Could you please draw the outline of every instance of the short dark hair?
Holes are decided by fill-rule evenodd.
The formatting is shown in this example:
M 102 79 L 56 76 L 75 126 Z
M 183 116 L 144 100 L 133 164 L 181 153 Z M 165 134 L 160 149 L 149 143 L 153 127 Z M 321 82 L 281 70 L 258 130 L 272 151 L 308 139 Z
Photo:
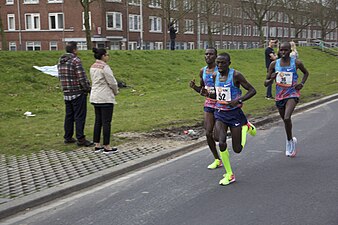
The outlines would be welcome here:
M 217 49 L 214 47 L 209 47 L 206 49 L 210 49 L 214 50 L 216 57 L 217 55 Z
M 220 54 L 217 56 L 222 56 L 228 58 L 229 62 L 231 61 L 230 55 L 228 53 L 224 52 Z
M 69 53 L 73 53 L 75 49 L 76 51 L 77 47 L 77 42 L 73 41 L 69 42 L 68 42 L 66 46 L 66 52 Z
M 106 49 L 103 48 L 97 49 L 98 48 L 93 48 L 93 50 L 92 50 L 94 53 L 94 58 L 100 60 L 102 59 L 102 55 L 103 57 L 107 52 L 106 53 Z

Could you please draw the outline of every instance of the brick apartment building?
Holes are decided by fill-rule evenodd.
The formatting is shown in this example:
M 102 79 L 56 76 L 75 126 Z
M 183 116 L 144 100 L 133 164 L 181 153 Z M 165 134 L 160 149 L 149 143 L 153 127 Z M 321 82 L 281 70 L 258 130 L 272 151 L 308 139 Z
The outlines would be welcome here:
M 201 3 L 197 10 L 193 0 L 97 0 L 90 3 L 90 15 L 91 39 L 94 47 L 103 47 L 113 50 L 160 49 L 169 49 L 169 41 L 168 26 L 169 20 L 175 20 L 178 31 L 176 42 L 176 49 L 186 49 L 205 48 L 208 44 L 208 27 L 210 27 L 213 33 L 212 37 L 213 45 L 220 49 L 237 48 L 254 48 L 260 46 L 259 29 L 242 11 L 239 5 L 239 1 L 220 1 L 206 18 L 206 6 Z M 0 13 L 9 50 L 61 50 L 66 42 L 77 41 L 80 49 L 87 49 L 84 25 L 84 10 L 79 0 L 1 0 Z M 264 26 L 263 30 L 266 38 L 277 38 L 281 40 L 290 40 L 295 38 L 295 30 L 291 27 L 287 16 L 282 12 L 277 12 L 275 17 Z M 313 26 L 303 30 L 298 40 L 300 44 L 310 39 L 320 39 L 320 30 Z M 164 8 L 161 2 L 166 1 L 170 2 L 170 12 L 172 16 L 168 19 L 168 12 Z M 327 36 L 329 41 L 337 42 L 337 31 Z M 186 13 L 181 13 L 186 9 L 193 9 Z M 207 25 L 207 20 L 211 21 L 210 26 Z

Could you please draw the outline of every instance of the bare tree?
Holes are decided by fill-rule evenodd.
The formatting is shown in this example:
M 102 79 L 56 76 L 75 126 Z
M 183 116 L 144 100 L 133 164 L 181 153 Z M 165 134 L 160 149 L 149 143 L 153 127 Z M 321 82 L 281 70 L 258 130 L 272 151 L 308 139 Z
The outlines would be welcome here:
M 264 44 L 264 39 L 265 41 L 263 30 L 263 26 L 267 24 L 275 15 L 275 12 L 271 12 L 273 8 L 278 6 L 279 0 L 240 0 L 242 11 L 246 14 L 248 18 L 252 20 L 257 27 L 260 35 L 260 40 L 261 44 Z
M 287 15 L 291 25 L 295 30 L 295 38 L 298 38 L 302 31 L 308 27 L 313 22 L 313 18 L 312 18 L 310 13 L 308 12 L 310 11 L 308 7 L 309 5 L 303 0 L 280 0 L 280 4 L 283 9 L 285 14 Z
M 186 17 L 187 14 L 192 13 L 195 7 L 197 0 L 163 0 L 162 3 L 162 11 L 160 16 L 163 18 L 165 26 L 164 29 L 165 41 L 166 43 L 167 31 L 167 30 L 171 22 L 178 28 L 179 32 L 179 33 L 183 31 L 184 32 L 185 27 L 178 23 L 183 20 L 182 19 Z M 149 3 L 150 0 L 148 0 Z
M 321 39 L 324 40 L 328 34 L 334 31 L 338 28 L 338 1 L 336 0 L 315 0 L 310 2 L 310 10 L 314 20 L 316 24 L 314 24 L 319 26 L 321 30 Z
M 95 2 L 100 4 L 101 2 L 101 0 L 79 0 L 83 8 L 84 12 L 84 21 L 85 33 L 87 45 L 87 49 L 92 49 L 91 34 L 90 16 L 89 15 L 90 9 L 90 5 Z
M 2 46 L 2 50 L 8 50 L 7 42 L 6 38 L 6 34 L 5 33 L 3 24 L 1 14 L 1 5 L 0 8 L 0 28 L 1 38 Z
M 221 10 L 220 1 L 218 0 L 201 0 L 200 3 L 200 17 L 206 26 L 207 30 L 208 41 L 208 45 L 211 46 L 213 45 L 213 34 L 218 33 L 220 33 L 222 29 L 221 23 L 216 24 L 213 19 L 214 16 L 220 16 L 221 14 Z

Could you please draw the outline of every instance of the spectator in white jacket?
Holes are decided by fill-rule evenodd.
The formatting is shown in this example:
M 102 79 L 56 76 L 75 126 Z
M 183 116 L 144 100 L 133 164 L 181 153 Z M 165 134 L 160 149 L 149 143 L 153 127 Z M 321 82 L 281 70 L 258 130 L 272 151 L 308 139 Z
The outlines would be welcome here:
M 90 103 L 94 106 L 95 112 L 95 120 L 94 129 L 93 140 L 95 144 L 95 152 L 102 152 L 107 154 L 117 152 L 117 148 L 110 146 L 111 126 L 113 112 L 114 106 L 116 103 L 115 97 L 119 92 L 118 88 L 118 84 L 109 65 L 107 63 L 109 55 L 105 49 L 101 49 L 93 48 L 94 55 L 96 62 L 91 66 L 90 70 L 90 74 L 92 82 L 92 86 L 90 96 Z M 103 145 L 101 145 L 100 140 L 101 134 L 101 130 L 103 130 Z

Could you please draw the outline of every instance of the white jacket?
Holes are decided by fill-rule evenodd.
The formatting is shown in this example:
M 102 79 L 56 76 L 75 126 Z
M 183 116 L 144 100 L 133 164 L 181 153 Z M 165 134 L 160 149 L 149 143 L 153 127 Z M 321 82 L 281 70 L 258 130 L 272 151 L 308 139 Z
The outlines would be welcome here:
M 90 69 L 90 73 L 92 84 L 90 96 L 90 102 L 93 103 L 111 103 L 116 104 L 115 95 L 117 95 L 119 92 L 118 88 L 118 84 L 109 65 L 104 62 L 105 61 L 100 60 L 96 60 L 96 62 L 92 65 Z

